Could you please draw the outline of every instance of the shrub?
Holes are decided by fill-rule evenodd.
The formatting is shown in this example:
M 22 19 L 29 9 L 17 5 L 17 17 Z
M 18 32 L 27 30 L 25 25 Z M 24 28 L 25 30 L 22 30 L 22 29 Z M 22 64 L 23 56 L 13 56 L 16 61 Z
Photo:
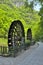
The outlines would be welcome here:
M 26 40 L 25 45 L 27 47 L 29 47 L 31 45 L 31 41 L 30 40 Z

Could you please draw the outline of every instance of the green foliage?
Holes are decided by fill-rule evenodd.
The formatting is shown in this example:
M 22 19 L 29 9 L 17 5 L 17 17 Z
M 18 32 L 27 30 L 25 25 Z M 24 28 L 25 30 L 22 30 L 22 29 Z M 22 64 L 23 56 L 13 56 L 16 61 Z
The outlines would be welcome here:
M 25 44 L 27 47 L 31 45 L 31 41 L 30 40 L 26 40 Z
M 37 12 L 33 11 L 32 10 L 28 5 L 27 9 L 25 6 L 23 6 L 19 8 L 15 7 L 17 6 L 12 5 L 12 3 L 9 4 L 9 3 L 5 4 L 0 4 L 0 37 L 2 37 L 7 38 L 8 36 L 8 31 L 12 21 L 17 20 L 19 19 L 23 21 L 24 20 L 25 22 L 26 23 L 23 22 L 25 27 L 25 30 L 29 28 L 33 29 L 32 30 L 33 39 L 34 38 L 36 38 L 37 34 L 36 33 L 39 29 L 40 17 Z M 31 2 L 31 4 L 30 7 L 32 4 Z
M 43 0 L 34 0 L 32 1 L 33 2 L 33 5 L 35 5 L 36 6 L 36 4 L 38 4 L 39 3 L 41 6 L 39 13 L 40 16 L 39 18 L 40 18 L 40 22 L 38 22 L 38 24 L 36 25 L 35 23 L 34 24 L 35 26 L 33 28 L 34 31 L 33 32 L 34 33 L 35 40 L 43 40 Z M 32 7 L 32 4 L 31 7 Z M 37 3 L 35 4 L 35 3 Z M 34 7 L 34 6 L 33 6 Z M 40 7 L 40 6 L 39 7 Z M 39 20 L 39 19 L 38 20 Z
M 7 41 L 7 39 L 1 38 L 0 39 L 0 46 L 8 46 Z
M 12 21 L 13 20 L 17 18 L 17 19 L 22 17 L 21 16 L 19 13 L 19 12 L 18 8 L 14 7 L 14 9 L 9 7 L 8 5 L 4 4 L 0 4 L 0 36 L 8 36 L 6 34 L 8 33 L 8 29 L 10 25 L 9 25 Z M 16 13 L 16 14 L 15 15 L 15 13 Z
M 26 0 L 24 5 L 26 6 L 24 7 L 29 7 L 28 0 Z

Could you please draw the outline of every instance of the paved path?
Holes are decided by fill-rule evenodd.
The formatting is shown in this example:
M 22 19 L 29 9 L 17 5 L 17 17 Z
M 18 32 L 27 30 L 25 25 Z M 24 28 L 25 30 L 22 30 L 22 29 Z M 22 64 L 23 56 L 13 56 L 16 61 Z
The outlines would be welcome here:
M 11 57 L 5 58 L 7 57 L 0 57 L 0 65 L 43 65 L 43 43 L 39 42 L 39 45 L 36 45 L 32 46 L 27 50 L 23 53 L 19 55 L 19 56 L 15 58 Z

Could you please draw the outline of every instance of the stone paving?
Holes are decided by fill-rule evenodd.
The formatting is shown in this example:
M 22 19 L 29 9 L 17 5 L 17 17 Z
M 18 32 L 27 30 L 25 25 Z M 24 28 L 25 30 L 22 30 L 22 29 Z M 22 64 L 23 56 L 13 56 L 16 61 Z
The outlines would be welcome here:
M 37 44 L 33 46 L 32 46 L 27 50 L 18 56 L 14 58 L 15 57 L 1 57 L 0 55 L 0 65 L 43 65 L 43 43 L 41 42 L 39 42 L 38 46 Z

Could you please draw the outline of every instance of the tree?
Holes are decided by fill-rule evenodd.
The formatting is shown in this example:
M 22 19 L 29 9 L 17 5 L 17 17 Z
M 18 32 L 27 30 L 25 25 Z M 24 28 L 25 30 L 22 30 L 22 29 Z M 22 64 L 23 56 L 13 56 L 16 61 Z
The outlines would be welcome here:
M 29 6 L 28 1 L 29 0 L 26 0 L 24 6 L 27 7 Z
M 41 6 L 39 13 L 40 17 L 39 29 L 37 33 L 36 32 L 37 39 L 39 37 L 42 41 L 43 39 L 43 0 L 32 0 L 34 1 L 32 2 L 36 1 L 35 2 L 39 2 Z M 39 3 L 37 3 L 37 4 L 38 4 Z M 40 31 L 41 31 L 41 32 L 40 33 Z

